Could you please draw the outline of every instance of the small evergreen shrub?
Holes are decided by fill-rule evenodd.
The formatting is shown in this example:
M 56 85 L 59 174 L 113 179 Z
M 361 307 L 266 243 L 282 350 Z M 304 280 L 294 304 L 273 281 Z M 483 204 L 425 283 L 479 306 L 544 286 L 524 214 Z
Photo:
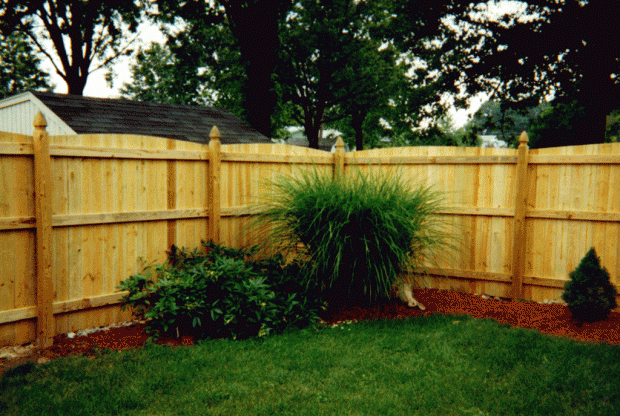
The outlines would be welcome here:
M 275 252 L 289 252 L 301 249 L 299 255 L 310 286 L 320 288 L 328 302 L 368 304 L 389 296 L 397 279 L 406 274 L 420 271 L 427 260 L 439 251 L 451 248 L 444 224 L 435 214 L 442 206 L 443 196 L 429 187 L 408 183 L 397 171 L 366 174 L 356 169 L 343 176 L 334 176 L 331 172 L 321 173 L 315 169 L 302 172 L 299 177 L 283 176 L 268 184 L 267 197 L 253 226 L 264 233 L 264 242 Z
M 318 320 L 318 311 L 323 305 L 321 299 L 307 287 L 300 284 L 300 265 L 296 263 L 287 264 L 282 255 L 259 259 L 255 256 L 257 249 L 234 249 L 210 242 L 203 243 L 203 250 L 180 250 L 174 245 L 169 253 L 168 261 L 163 264 L 147 266 L 142 273 L 132 276 L 121 283 L 117 289 L 130 292 L 121 299 L 126 302 L 122 308 L 131 307 L 135 317 L 148 320 L 147 330 L 156 338 L 160 333 L 220 338 L 227 337 L 236 339 L 281 332 L 290 327 L 304 327 Z
M 565 283 L 562 298 L 567 304 L 574 319 L 580 322 L 592 322 L 606 319 L 612 309 L 617 307 L 616 297 L 617 291 L 610 281 L 610 276 L 606 269 L 600 266 L 600 260 L 596 254 L 594 247 L 592 247 L 581 261 L 577 268 L 569 274 L 570 280 Z

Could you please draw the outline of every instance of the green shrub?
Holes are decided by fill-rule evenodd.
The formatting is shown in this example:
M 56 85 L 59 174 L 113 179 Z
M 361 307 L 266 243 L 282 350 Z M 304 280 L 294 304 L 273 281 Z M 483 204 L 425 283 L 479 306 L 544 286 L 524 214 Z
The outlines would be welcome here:
M 606 269 L 601 267 L 600 260 L 596 254 L 595 249 L 592 247 L 581 261 L 577 268 L 569 274 L 570 280 L 565 283 L 562 298 L 567 304 L 571 312 L 574 319 L 581 322 L 592 322 L 606 319 L 612 309 L 617 307 L 616 299 L 617 293 L 615 288 L 610 282 L 610 276 Z
M 257 249 L 233 249 L 209 242 L 203 244 L 204 250 L 180 250 L 173 245 L 166 264 L 147 266 L 141 274 L 134 275 L 119 284 L 118 289 L 130 292 L 121 299 L 127 303 L 122 308 L 130 306 L 135 316 L 148 320 L 148 329 L 156 337 L 160 332 L 203 337 L 221 337 L 242 338 L 267 335 L 273 332 L 280 332 L 291 326 L 303 327 L 317 320 L 322 301 L 317 295 L 300 284 L 300 266 L 296 263 L 286 264 L 282 255 L 259 259 L 255 257 Z
M 310 286 L 322 288 L 327 301 L 370 303 L 389 296 L 397 279 L 407 273 L 419 272 L 436 251 L 452 248 L 443 223 L 435 214 L 442 206 L 443 196 L 426 186 L 415 186 L 403 179 L 399 172 L 364 174 L 358 169 L 343 177 L 320 173 L 316 168 L 301 173 L 299 177 L 283 176 L 268 184 L 267 197 L 253 225 L 254 229 L 262 230 L 266 246 L 276 252 L 290 252 L 302 247 L 300 257 Z

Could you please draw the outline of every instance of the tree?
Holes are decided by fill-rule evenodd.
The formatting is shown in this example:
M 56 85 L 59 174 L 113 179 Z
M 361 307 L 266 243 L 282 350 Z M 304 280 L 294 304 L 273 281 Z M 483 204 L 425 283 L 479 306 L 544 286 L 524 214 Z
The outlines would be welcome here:
M 25 37 L 19 33 L 14 33 L 5 37 L 0 34 L 0 99 L 31 89 L 51 89 L 52 86 L 49 81 L 49 75 L 40 69 L 40 60 L 37 56 Z
M 524 10 L 521 14 L 506 15 L 499 19 L 485 18 L 485 13 L 494 3 L 490 2 L 476 6 L 479 12 L 458 16 L 454 37 L 475 39 L 474 47 L 462 44 L 457 49 L 460 60 L 451 69 L 459 73 L 472 89 L 482 89 L 517 105 L 528 106 L 540 103 L 545 96 L 555 96 L 554 104 L 577 105 L 583 108 L 583 116 L 574 121 L 574 134 L 570 140 L 547 142 L 546 146 L 598 143 L 602 142 L 605 136 L 606 116 L 620 106 L 620 85 L 618 80 L 620 53 L 615 41 L 620 35 L 620 2 L 568 0 L 530 0 L 522 3 Z
M 340 62 L 344 62 L 344 53 L 334 47 L 339 41 L 341 45 L 352 38 L 359 46 L 371 40 L 405 52 L 401 45 L 413 48 L 415 61 L 424 60 L 426 65 L 415 68 L 417 85 L 399 88 L 407 93 L 396 94 L 396 103 L 389 104 L 407 110 L 407 114 L 413 114 L 429 102 L 428 97 L 433 96 L 435 102 L 439 101 L 438 90 L 456 91 L 458 87 L 446 75 L 433 73 L 442 60 L 439 56 L 448 45 L 444 39 L 439 47 L 430 41 L 440 34 L 441 19 L 448 11 L 467 10 L 470 4 L 452 0 L 409 2 L 386 0 L 368 2 L 360 1 L 315 1 L 221 0 L 211 7 L 204 0 L 156 0 L 159 9 L 156 20 L 171 23 L 177 16 L 192 24 L 217 21 L 225 14 L 225 23 L 233 33 L 243 61 L 245 78 L 244 101 L 248 121 L 257 129 L 267 135 L 271 133 L 270 121 L 276 111 L 287 113 L 294 112 L 291 108 L 285 109 L 279 101 L 279 94 L 290 94 L 290 85 L 285 82 L 275 83 L 274 72 L 276 68 L 292 68 L 289 51 L 283 51 L 283 46 L 293 48 L 292 55 L 297 57 L 312 56 L 309 49 L 298 48 L 294 42 L 316 39 L 330 53 L 341 55 Z M 345 98 L 326 86 L 336 80 L 322 77 L 320 102 L 329 96 L 332 110 L 340 108 L 338 117 L 348 116 L 356 127 L 356 134 L 359 139 L 371 107 L 386 105 L 384 85 L 389 78 L 384 76 L 374 87 L 381 91 L 379 95 L 358 95 L 345 106 Z M 355 69 L 373 68 L 364 47 L 359 52 L 347 46 L 352 62 L 365 63 L 369 66 L 348 66 Z M 319 114 L 325 112 L 318 100 L 313 105 L 316 120 L 308 124 L 311 131 L 318 131 L 325 120 L 320 121 Z M 326 64 L 326 59 L 321 59 L 322 71 L 333 72 L 324 65 L 332 66 L 337 57 L 331 57 L 331 63 Z M 318 30 L 327 36 L 325 41 L 316 34 Z M 328 29 L 326 19 L 337 26 Z M 422 71 L 434 75 L 427 77 L 419 76 Z M 361 15 L 351 14 L 350 10 L 363 11 Z M 409 123 L 419 117 L 404 117 Z M 340 17 L 332 9 L 345 13 Z M 300 69 L 301 59 L 294 62 Z M 282 76 L 284 70 L 278 70 L 278 77 Z M 320 78 L 313 77 L 310 81 L 315 82 Z M 411 67 L 415 62 L 405 62 Z M 343 34 L 345 39 L 338 39 Z
M 204 74 L 200 74 L 196 71 L 186 72 L 170 48 L 153 42 L 148 50 L 140 50 L 136 57 L 136 62 L 130 67 L 133 79 L 131 84 L 124 84 L 120 91 L 122 96 L 132 100 L 179 104 L 209 104 L 213 101 L 201 94 L 199 85 Z
M 249 20 L 248 14 L 261 1 L 221 2 L 219 7 L 210 7 L 203 1 L 158 0 L 158 21 L 171 24 L 179 16 L 186 24 L 181 33 L 169 38 L 168 46 L 175 55 L 175 65 L 200 66 L 209 70 L 209 87 L 218 93 L 234 91 L 231 98 L 243 94 L 244 110 L 241 115 L 260 131 L 255 119 L 265 117 L 268 111 L 272 128 L 284 114 L 304 126 L 312 147 L 318 147 L 318 133 L 323 125 L 335 123 L 349 127 L 359 149 L 363 147 L 365 132 L 370 131 L 373 136 L 386 130 L 381 123 L 382 119 L 392 126 L 394 135 L 415 135 L 411 130 L 423 116 L 441 115 L 446 106 L 439 105 L 444 91 L 455 92 L 459 88 L 454 79 L 437 71 L 444 62 L 441 56 L 449 46 L 448 38 L 443 35 L 441 16 L 469 7 L 449 0 L 413 3 L 405 7 L 400 1 L 390 0 L 364 2 L 349 0 L 298 1 L 290 7 L 280 4 L 276 14 L 275 2 Z M 260 47 L 276 51 L 276 70 L 267 81 L 258 83 L 258 75 L 251 76 L 252 66 L 248 56 L 260 63 L 260 71 L 270 68 L 273 54 L 256 55 L 260 48 L 250 48 L 251 42 L 262 42 L 263 32 L 247 33 L 250 29 L 274 21 L 278 23 L 277 32 L 280 40 L 261 43 Z M 230 32 L 234 41 L 226 45 L 221 40 L 229 37 Z M 252 98 L 252 94 L 267 86 L 266 90 Z M 221 73 L 230 74 L 225 84 Z M 248 43 L 243 47 L 241 39 L 245 37 Z M 268 35 L 274 34 L 269 25 Z M 182 53 L 188 59 L 180 59 Z
M 152 101 L 182 104 L 210 105 L 224 108 L 247 121 L 247 114 L 244 105 L 244 80 L 245 66 L 235 39 L 229 28 L 224 15 L 212 17 L 209 21 L 184 22 L 182 30 L 167 34 L 166 45 L 152 44 L 149 49 L 138 51 L 136 63 L 131 67 L 132 81 L 124 85 L 121 92 L 124 97 L 142 101 Z M 273 121 L 277 124 L 277 110 Z
M 231 31 L 224 15 L 215 15 L 211 20 L 186 22 L 185 29 L 173 35 L 168 35 L 167 45 L 175 56 L 175 65 L 169 68 L 176 73 L 177 86 L 181 89 L 194 96 L 199 96 L 200 100 L 195 102 L 222 107 L 232 112 L 246 121 L 249 119 L 244 97 L 245 85 L 245 65 L 235 38 Z
M 497 100 L 490 100 L 482 104 L 464 128 L 477 134 L 482 133 L 494 135 L 499 139 L 514 147 L 518 147 L 518 140 L 521 132 L 526 131 L 531 132 L 531 128 L 535 122 L 539 120 L 542 114 L 550 107 L 549 103 L 545 102 L 536 106 L 527 108 L 512 108 L 504 102 Z M 529 143 L 530 148 L 537 147 L 531 135 Z
M 160 13 L 153 17 L 162 22 L 173 22 L 175 18 L 180 18 L 196 27 L 224 22 L 235 38 L 235 47 L 239 50 L 243 63 L 243 72 L 235 75 L 244 81 L 242 91 L 246 120 L 257 130 L 270 138 L 272 131 L 272 119 L 278 100 L 273 77 L 278 58 L 278 51 L 280 46 L 279 25 L 286 15 L 292 3 L 292 0 L 221 0 L 215 8 L 203 0 L 182 1 L 178 0 L 156 0 Z
M 369 27 L 364 25 L 372 6 L 365 2 L 357 2 L 346 0 L 316 2 L 302 1 L 296 3 L 281 29 L 282 44 L 281 63 L 278 68 L 277 80 L 283 92 L 283 100 L 291 105 L 294 120 L 303 126 L 311 148 L 318 148 L 320 131 L 323 125 L 351 116 L 358 138 L 361 133 L 361 125 L 368 111 L 368 103 L 376 98 L 377 78 L 384 74 L 383 67 L 393 67 L 392 56 L 388 51 L 379 51 L 380 43 L 369 37 Z M 351 103 L 353 95 L 360 99 L 355 103 Z
M 580 142 L 579 132 L 576 127 L 586 120 L 585 108 L 576 101 L 568 103 L 559 102 L 545 109 L 539 117 L 533 121 L 530 129 L 529 140 L 528 144 L 530 148 L 541 148 L 565 145 L 570 144 L 576 144 Z M 605 142 L 604 138 L 598 142 Z
M 606 142 L 617 142 L 620 135 L 620 109 L 613 111 L 609 117 L 607 121 L 606 138 Z
M 225 65 L 235 66 L 228 57 L 223 64 L 205 64 L 205 57 L 209 55 L 208 51 L 198 51 L 194 53 L 183 45 L 202 45 L 195 42 L 184 32 L 175 38 L 178 44 L 171 37 L 166 45 L 152 43 L 148 49 L 138 51 L 135 62 L 130 68 L 132 75 L 132 82 L 124 84 L 120 91 L 124 98 L 135 100 L 188 105 L 192 104 L 222 107 L 238 115 L 242 116 L 243 110 L 241 105 L 242 91 L 239 77 L 230 75 L 230 68 L 219 68 Z M 224 49 L 224 53 L 232 51 Z
M 3 0 L 0 9 L 0 32 L 5 36 L 15 32 L 21 33 L 28 37 L 51 62 L 57 72 L 67 84 L 69 94 L 82 95 L 89 74 L 98 69 L 107 65 L 121 54 L 130 52 L 127 48 L 129 42 L 124 43 L 127 31 L 135 32 L 141 10 L 140 1 L 72 0 Z M 91 65 L 96 59 L 100 62 L 96 67 L 91 69 Z M 51 42 L 54 52 L 46 43 Z
M 340 127 L 344 118 L 348 119 L 358 150 L 364 147 L 364 130 L 369 128 L 376 132 L 384 130 L 380 124 L 381 118 L 400 132 L 412 135 L 412 129 L 424 115 L 439 115 L 446 109 L 439 104 L 442 97 L 440 91 L 451 91 L 457 88 L 435 71 L 441 61 L 436 55 L 441 52 L 442 43 L 436 38 L 442 34 L 440 27 L 442 23 L 438 17 L 453 9 L 450 1 L 420 2 L 404 8 L 402 2 L 388 0 L 368 2 L 349 0 L 326 1 L 298 1 L 282 26 L 282 64 L 278 72 L 278 79 L 284 90 L 284 98 L 296 106 L 296 121 L 304 127 L 311 147 L 318 147 L 318 134 L 322 125 L 337 122 Z M 425 112 L 428 105 L 434 112 Z
M 591 247 L 579 264 L 578 267 L 569 274 L 570 280 L 565 283 L 563 289 L 562 298 L 567 304 L 573 318 L 580 324 L 584 322 L 593 322 L 606 319 L 611 311 L 618 306 L 616 299 L 618 295 L 617 291 L 611 282 L 609 272 L 601 264 L 594 247 Z

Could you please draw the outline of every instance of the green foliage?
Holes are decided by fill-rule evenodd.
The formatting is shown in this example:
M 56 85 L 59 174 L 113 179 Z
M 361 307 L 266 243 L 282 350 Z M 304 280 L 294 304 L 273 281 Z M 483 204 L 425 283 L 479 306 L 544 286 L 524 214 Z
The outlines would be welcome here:
M 560 146 L 568 146 L 580 144 L 581 139 L 577 128 L 580 124 L 587 121 L 587 115 L 584 108 L 576 101 L 568 103 L 558 103 L 545 109 L 539 117 L 533 121 L 530 131 L 529 140 L 529 148 L 542 148 Z
M 482 104 L 478 110 L 462 129 L 463 132 L 478 134 L 484 134 L 495 135 L 497 139 L 505 141 L 511 147 L 518 148 L 518 140 L 522 131 L 529 131 L 532 125 L 551 104 L 544 102 L 536 106 L 521 108 L 512 108 L 508 101 L 491 100 Z M 530 148 L 533 141 L 530 137 Z
M 335 128 L 347 127 L 346 135 L 356 138 L 356 147 L 362 150 L 364 130 L 376 128 L 378 119 L 377 115 L 388 111 L 388 100 L 403 95 L 410 81 L 405 75 L 410 66 L 400 58 L 400 52 L 384 39 L 381 28 L 391 16 L 387 2 L 360 2 L 349 0 L 335 0 L 327 2 L 302 1 L 294 4 L 292 11 L 280 28 L 283 44 L 277 78 L 283 93 L 283 99 L 290 104 L 295 122 L 304 127 L 310 147 L 318 148 L 319 139 L 318 134 L 323 123 L 328 124 L 346 119 Z M 365 122 L 368 117 L 372 123 Z
M 169 254 L 168 263 L 146 267 L 143 273 L 132 276 L 120 284 L 118 289 L 130 292 L 123 299 L 137 317 L 148 320 L 148 330 L 155 333 L 176 331 L 177 335 L 190 334 L 200 337 L 231 337 L 235 339 L 266 335 L 282 331 L 291 326 L 302 327 L 315 321 L 322 302 L 313 292 L 300 284 L 299 274 L 300 266 L 295 263 L 287 264 L 281 255 L 265 258 L 257 258 L 257 248 L 243 249 L 234 249 L 209 242 L 203 244 L 204 250 L 180 250 L 173 246 Z
M 454 131 L 449 124 L 451 121 L 447 114 L 440 118 L 438 123 L 433 124 L 424 129 L 413 131 L 409 129 L 398 132 L 391 131 L 389 135 L 383 136 L 389 140 L 382 140 L 375 138 L 368 141 L 369 148 L 403 147 L 416 146 L 476 146 L 477 135 L 465 130 L 461 129 Z
M 225 84 L 223 88 L 217 84 L 216 89 L 229 98 L 235 98 L 241 93 L 241 102 L 244 111 L 240 114 L 253 128 L 270 138 L 272 133 L 271 118 L 276 110 L 278 97 L 273 77 L 275 68 L 278 63 L 278 52 L 280 41 L 278 30 L 279 24 L 286 16 L 293 1 L 251 0 L 244 0 L 225 2 L 216 2 L 169 0 L 155 0 L 159 12 L 154 18 L 178 28 L 179 19 L 186 23 L 181 30 L 186 31 L 190 36 L 181 33 L 180 38 L 193 39 L 193 43 L 185 43 L 191 52 L 188 56 L 198 61 L 210 56 L 216 59 L 222 58 L 222 63 L 226 66 L 227 57 L 235 56 L 225 72 L 214 67 L 213 75 Z M 232 45 L 221 44 L 224 38 L 234 40 Z M 219 33 L 210 29 L 217 27 L 224 29 Z M 228 106 L 223 107 L 236 114 L 236 110 Z M 239 102 L 228 101 L 239 106 Z M 211 66 L 207 61 L 206 66 Z M 232 92 L 232 96 L 227 93 Z
M 136 57 L 136 61 L 130 68 L 133 80 L 131 83 L 125 83 L 120 91 L 123 97 L 131 100 L 188 105 L 190 104 L 211 105 L 213 100 L 207 95 L 202 95 L 199 87 L 208 77 L 209 73 L 199 74 L 198 69 L 198 64 L 190 68 L 182 64 L 168 46 L 163 46 L 157 43 L 152 43 L 148 49 L 139 51 Z M 112 84 L 112 79 L 109 79 L 109 84 Z
M 618 142 L 620 134 L 620 109 L 617 109 L 608 117 L 606 129 L 605 142 Z
M 526 106 L 537 104 L 540 97 L 554 97 L 554 103 L 566 103 L 577 102 L 585 118 L 580 123 L 573 123 L 565 132 L 573 134 L 570 141 L 556 141 L 541 147 L 600 143 L 604 142 L 605 126 L 605 116 L 620 107 L 620 84 L 618 76 L 618 62 L 620 55 L 613 33 L 617 33 L 620 2 L 605 2 L 574 0 L 538 0 L 521 2 L 520 10 L 503 16 L 490 12 L 492 2 L 472 4 L 475 10 L 471 13 L 456 14 L 453 26 L 453 38 L 456 46 L 455 51 L 462 61 L 449 69 L 460 73 L 468 92 L 474 94 L 482 90 L 496 97 Z M 549 139 L 553 140 L 554 132 L 550 132 Z M 470 38 L 470 43 L 461 41 Z
M 31 89 L 51 89 L 52 85 L 49 82 L 49 77 L 44 71 L 40 69 L 40 60 L 26 38 L 22 33 L 16 32 L 6 36 L 0 35 L 0 99 Z
M 570 273 L 570 280 L 565 283 L 562 298 L 567 304 L 575 320 L 585 322 L 592 322 L 606 319 L 612 309 L 617 307 L 616 299 L 617 293 L 615 288 L 610 282 L 610 276 L 606 269 L 601 267 L 600 260 L 596 254 L 594 247 L 592 247 L 581 261 L 579 265 L 574 271 Z
M 192 104 L 212 106 L 224 108 L 245 120 L 247 115 L 242 105 L 243 99 L 244 65 L 240 58 L 239 48 L 235 45 L 233 36 L 225 22 L 219 20 L 215 21 L 187 23 L 184 30 L 174 35 L 169 34 L 165 46 L 153 42 L 148 49 L 138 51 L 135 64 L 131 66 L 132 82 L 124 84 L 121 90 L 123 97 L 136 100 L 188 105 Z
M 441 16 L 452 10 L 447 1 L 429 2 L 412 6 L 389 0 L 366 2 L 351 0 L 334 0 L 330 1 L 297 1 L 280 29 L 283 44 L 280 64 L 276 76 L 283 92 L 283 100 L 290 105 L 295 123 L 303 126 L 310 147 L 318 147 L 318 133 L 322 125 L 342 131 L 349 139 L 349 145 L 361 150 L 386 136 L 383 120 L 395 128 L 397 136 L 403 131 L 410 133 L 423 117 L 437 116 L 445 110 L 441 92 L 454 91 L 454 80 L 448 80 L 435 70 L 443 65 L 438 58 L 441 54 L 440 38 Z
M 299 177 L 282 176 L 269 184 L 271 193 L 254 224 L 257 227 L 265 227 L 265 242 L 278 252 L 297 249 L 300 242 L 304 246 L 299 254 L 310 286 L 321 288 L 328 301 L 372 302 L 388 296 L 394 284 L 404 273 L 422 270 L 424 262 L 438 252 L 449 247 L 449 238 L 440 219 L 433 215 L 442 205 L 442 195 L 425 186 L 414 186 L 395 172 L 364 174 L 360 169 L 349 172 L 344 177 L 321 173 L 316 169 L 302 172 Z

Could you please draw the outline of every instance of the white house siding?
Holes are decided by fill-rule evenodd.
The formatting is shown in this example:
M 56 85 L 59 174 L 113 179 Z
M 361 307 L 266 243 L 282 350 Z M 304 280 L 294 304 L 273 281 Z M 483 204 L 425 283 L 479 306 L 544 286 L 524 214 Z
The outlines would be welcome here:
M 19 95 L 0 100 L 0 131 L 7 132 L 31 135 L 33 131 L 33 121 L 37 111 L 41 111 L 45 117 L 47 124 L 47 132 L 51 135 L 58 135 L 75 134 L 75 132 L 50 111 L 35 97 L 29 93 L 25 93 Z
M 480 140 L 481 142 L 481 146 L 479 147 L 488 148 L 507 148 L 508 144 L 504 141 L 503 140 L 499 140 L 495 135 L 479 135 Z

